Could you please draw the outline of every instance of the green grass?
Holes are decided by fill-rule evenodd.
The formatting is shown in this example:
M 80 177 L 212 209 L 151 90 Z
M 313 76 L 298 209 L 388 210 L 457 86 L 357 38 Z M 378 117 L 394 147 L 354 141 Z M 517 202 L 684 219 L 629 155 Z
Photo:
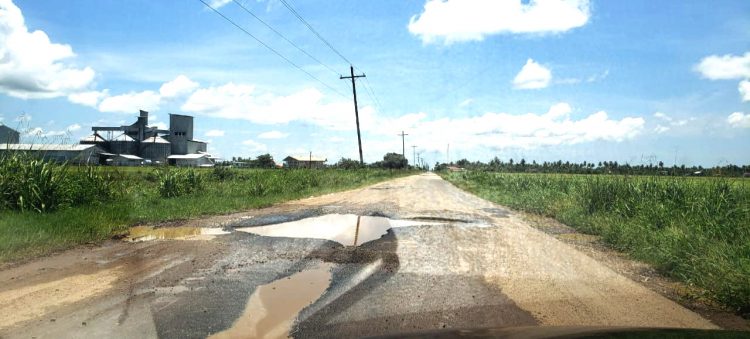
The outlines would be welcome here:
M 469 171 L 465 172 L 442 173 L 443 177 L 460 187 L 491 201 L 517 209 L 552 217 L 585 233 L 601 235 L 603 240 L 615 248 L 628 253 L 634 258 L 651 264 L 664 273 L 706 291 L 705 297 L 718 301 L 742 314 L 750 313 L 750 180 L 712 178 L 650 177 L 537 174 L 508 174 Z
M 415 172 L 372 169 L 347 170 L 331 169 L 317 170 L 233 169 L 226 173 L 216 173 L 213 169 L 125 168 L 96 168 L 98 178 L 108 178 L 108 187 L 114 190 L 115 194 L 102 197 L 90 192 L 81 192 L 80 186 L 90 187 L 92 191 L 101 190 L 101 181 L 97 184 L 79 185 L 79 179 L 74 180 L 60 191 L 77 192 L 76 197 L 86 193 L 96 197 L 97 201 L 69 199 L 55 208 L 47 210 L 0 207 L 0 262 L 9 262 L 49 253 L 85 243 L 96 243 L 126 232 L 129 226 L 227 213 L 268 206 L 280 202 L 354 188 L 409 174 Z M 66 171 L 71 178 L 85 177 L 90 169 L 71 166 L 60 166 L 52 171 Z M 178 185 L 177 194 L 165 195 L 164 186 Z M 14 171 L 0 172 L 0 179 L 9 177 Z M 200 181 L 198 189 L 185 189 L 184 185 L 193 185 Z M 180 177 L 169 183 L 165 176 Z

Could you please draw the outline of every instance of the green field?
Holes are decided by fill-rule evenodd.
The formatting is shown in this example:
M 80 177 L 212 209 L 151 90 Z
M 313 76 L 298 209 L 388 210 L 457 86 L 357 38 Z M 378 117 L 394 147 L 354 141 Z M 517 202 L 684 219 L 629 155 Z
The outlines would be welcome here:
M 736 179 L 600 175 L 518 174 L 469 171 L 465 172 L 442 172 L 442 176 L 459 187 L 494 202 L 516 209 L 552 217 L 585 233 L 601 235 L 603 240 L 615 248 L 630 254 L 634 258 L 652 264 L 663 273 L 706 291 L 705 297 L 718 301 L 743 315 L 750 313 L 750 180 Z
M 396 177 L 414 173 L 407 171 L 394 171 L 378 169 L 341 170 L 337 169 L 308 170 L 246 169 L 194 169 L 90 167 L 63 166 L 21 159 L 3 159 L 0 167 L 0 262 L 6 262 L 50 253 L 84 243 L 95 243 L 126 232 L 128 227 L 136 224 L 151 223 L 227 213 L 262 207 L 285 201 L 359 187 Z

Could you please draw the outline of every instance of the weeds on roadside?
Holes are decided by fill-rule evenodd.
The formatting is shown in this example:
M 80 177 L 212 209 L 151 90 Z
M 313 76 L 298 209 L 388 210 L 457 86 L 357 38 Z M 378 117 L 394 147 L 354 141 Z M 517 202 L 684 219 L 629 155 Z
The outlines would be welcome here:
M 667 274 L 709 291 L 711 298 L 717 300 L 743 314 L 750 314 L 750 183 L 739 179 L 713 178 L 602 176 L 539 174 L 511 174 L 471 171 L 458 173 L 443 173 L 444 178 L 487 199 L 518 209 L 553 217 L 584 232 L 601 235 L 603 240 L 620 250 L 630 253 L 634 258 L 648 262 Z

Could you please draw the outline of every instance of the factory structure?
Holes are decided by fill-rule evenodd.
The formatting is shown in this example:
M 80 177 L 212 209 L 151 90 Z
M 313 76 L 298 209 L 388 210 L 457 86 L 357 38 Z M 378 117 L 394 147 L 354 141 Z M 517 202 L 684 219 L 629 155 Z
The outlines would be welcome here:
M 178 166 L 205 167 L 213 167 L 216 159 L 207 153 L 207 143 L 193 139 L 193 116 L 170 114 L 170 123 L 168 131 L 152 126 L 148 126 L 148 112 L 141 110 L 137 121 L 131 125 L 115 127 L 92 126 L 92 134 L 80 140 L 79 144 L 74 145 L 52 144 L 19 144 L 19 132 L 0 124 L 0 151 L 21 151 L 35 153 L 43 158 L 62 162 L 127 166 L 133 166 L 166 164 Z
M 207 153 L 207 143 L 193 138 L 193 116 L 174 114 L 169 114 L 169 130 L 164 130 L 148 125 L 148 112 L 141 110 L 136 122 L 128 126 L 110 127 L 104 127 L 96 126 L 92 127 L 93 134 L 82 139 L 79 144 L 88 145 L 96 145 L 105 151 L 101 153 L 100 164 L 125 165 L 162 164 L 202 167 L 213 166 L 216 159 Z

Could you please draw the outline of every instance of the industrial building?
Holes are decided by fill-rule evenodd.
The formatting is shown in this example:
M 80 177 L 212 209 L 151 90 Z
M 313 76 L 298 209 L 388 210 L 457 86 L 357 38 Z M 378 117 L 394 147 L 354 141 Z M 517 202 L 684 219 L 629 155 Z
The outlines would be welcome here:
M 310 156 L 288 156 L 283 159 L 284 163 L 284 168 L 321 168 L 325 167 L 325 163 L 327 160 L 327 158 L 314 157 Z
M 141 110 L 136 122 L 128 126 L 108 127 L 92 126 L 93 134 L 82 139 L 79 143 L 89 145 L 96 145 L 105 151 L 100 163 L 118 165 L 161 164 L 167 163 L 179 166 L 213 166 L 215 159 L 207 152 L 207 143 L 193 139 L 193 116 L 170 114 L 170 125 L 168 131 L 148 126 L 148 112 Z
M 0 152 L 27 152 L 45 160 L 78 164 L 96 164 L 100 163 L 101 156 L 106 153 L 98 145 L 85 145 L 79 144 L 75 145 L 53 144 L 8 144 L 4 143 L 0 145 Z
M 12 128 L 8 127 L 3 124 L 0 124 L 0 143 L 5 144 L 18 144 L 20 137 L 20 133 Z

